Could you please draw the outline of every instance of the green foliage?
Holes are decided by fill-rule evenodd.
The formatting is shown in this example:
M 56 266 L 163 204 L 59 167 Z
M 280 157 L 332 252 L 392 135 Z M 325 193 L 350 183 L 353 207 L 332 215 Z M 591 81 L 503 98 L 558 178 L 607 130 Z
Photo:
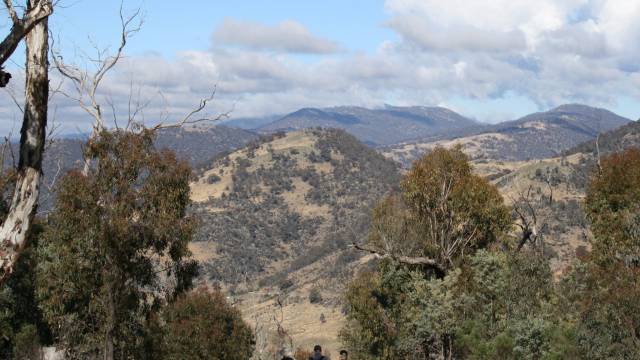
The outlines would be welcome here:
M 604 359 L 630 359 L 637 358 L 640 351 L 640 342 L 638 338 L 640 326 L 640 276 L 640 192 L 638 186 L 640 182 L 640 149 L 630 149 L 601 158 L 600 170 L 593 175 L 588 190 L 585 207 L 588 216 L 592 223 L 592 229 L 594 236 L 591 253 L 580 262 L 576 262 L 567 276 L 563 279 L 562 304 L 566 312 L 573 310 L 575 319 L 575 339 L 579 353 L 585 358 Z
M 403 179 L 401 185 L 402 191 L 400 196 L 391 196 L 381 203 L 374 212 L 374 219 L 370 236 L 370 244 L 396 255 L 425 256 L 435 260 L 443 272 L 462 263 L 464 257 L 495 242 L 511 225 L 510 213 L 497 189 L 483 178 L 473 174 L 467 156 L 458 148 L 450 150 L 438 147 L 417 161 Z
M 173 153 L 153 149 L 153 133 L 146 131 L 135 133 L 117 131 L 112 133 L 104 132 L 88 144 L 86 153 L 92 162 L 88 172 L 71 171 L 60 181 L 56 204 L 42 237 L 37 268 L 38 300 L 47 320 L 55 331 L 56 340 L 67 350 L 72 358 L 83 358 L 97 355 L 120 358 L 136 357 L 144 339 L 146 318 L 166 301 L 189 287 L 195 266 L 185 259 L 190 255 L 187 246 L 194 228 L 194 221 L 185 214 L 189 201 L 189 185 L 190 169 L 186 163 L 178 161 Z
M 230 360 L 245 360 L 251 357 L 254 347 L 253 333 L 248 324 L 243 321 L 240 312 L 228 303 L 222 293 L 218 290 L 209 291 L 203 287 L 196 290 L 180 296 L 176 301 L 165 308 L 162 313 L 162 342 L 159 349 L 154 349 L 160 359 L 174 360 L 203 359 Z
M 433 356 L 476 359 L 544 359 L 571 358 L 571 326 L 567 319 L 555 310 L 554 286 L 548 264 L 544 260 L 525 254 L 510 254 L 483 250 L 478 252 L 461 267 L 454 269 L 442 278 L 425 278 L 423 272 L 407 270 L 389 263 L 381 266 L 379 273 L 363 274 L 352 283 L 346 297 L 349 306 L 348 321 L 341 334 L 344 343 L 356 352 L 355 359 L 426 358 Z
M 577 263 L 562 282 L 564 309 L 575 313 L 576 321 L 575 337 L 578 349 L 584 358 L 605 359 L 633 359 L 640 351 L 640 343 L 638 339 L 638 329 L 640 329 L 640 305 L 638 301 L 640 294 L 640 269 L 627 266 L 621 261 L 604 265 L 594 261 L 590 261 L 582 263 Z
M 51 344 L 51 338 L 49 329 L 43 318 L 36 300 L 35 272 L 33 270 L 37 265 L 36 251 L 38 244 L 38 237 L 42 230 L 41 224 L 36 223 L 29 234 L 30 246 L 23 252 L 16 265 L 12 274 L 5 283 L 0 286 L 0 358 L 7 359 L 28 359 L 33 358 L 35 348 L 42 344 Z
M 30 324 L 28 325 L 24 325 L 15 336 L 14 355 L 16 359 L 31 359 L 35 360 L 39 359 L 39 354 L 41 346 L 38 335 L 38 331 L 35 325 Z
M 593 176 L 589 187 L 585 204 L 587 214 L 592 224 L 591 228 L 594 234 L 593 251 L 597 261 L 608 262 L 619 260 L 640 263 L 640 185 L 640 149 L 629 149 L 623 152 L 617 153 L 601 158 L 601 171 Z
M 347 322 L 340 334 L 343 343 L 350 349 L 351 357 L 356 360 L 365 359 L 391 359 L 398 351 L 399 332 L 398 325 L 402 316 L 400 304 L 402 301 L 398 287 L 384 285 L 394 285 L 386 283 L 379 272 L 374 273 L 362 272 L 354 279 L 346 293 L 345 300 L 349 307 L 347 315 Z

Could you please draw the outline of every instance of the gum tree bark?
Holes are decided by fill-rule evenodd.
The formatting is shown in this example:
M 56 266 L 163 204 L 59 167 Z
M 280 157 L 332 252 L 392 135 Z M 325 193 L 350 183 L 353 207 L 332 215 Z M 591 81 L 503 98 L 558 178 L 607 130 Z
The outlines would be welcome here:
M 28 9 L 22 18 L 19 18 L 13 5 L 12 0 L 3 0 L 13 23 L 10 32 L 0 44 L 0 75 L 3 81 L 0 81 L 0 87 L 4 87 L 8 81 L 4 72 L 1 67 L 13 53 L 19 44 L 28 33 L 40 22 L 51 14 L 53 10 L 53 6 L 50 0 L 33 0 L 29 2 Z
M 0 228 L 0 283 L 4 281 L 12 271 L 14 265 L 27 244 L 28 233 L 32 225 L 37 208 L 37 202 L 40 189 L 40 183 L 47 117 L 48 97 L 49 88 L 47 55 L 48 51 L 48 19 L 44 16 L 26 35 L 26 78 L 24 116 L 21 130 L 20 151 L 16 186 L 7 218 Z M 30 0 L 28 4 L 27 14 L 38 8 L 48 8 L 50 13 L 52 6 L 50 0 Z

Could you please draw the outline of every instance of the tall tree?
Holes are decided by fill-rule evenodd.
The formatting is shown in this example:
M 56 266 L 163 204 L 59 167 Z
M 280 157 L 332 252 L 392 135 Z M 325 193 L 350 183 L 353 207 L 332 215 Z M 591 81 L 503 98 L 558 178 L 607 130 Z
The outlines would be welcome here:
M 585 210 L 590 220 L 593 234 L 591 254 L 575 265 L 564 281 L 563 292 L 567 308 L 577 310 L 576 321 L 576 336 L 579 349 L 583 358 L 596 358 L 619 359 L 636 358 L 640 350 L 640 305 L 637 300 L 640 295 L 640 193 L 640 149 L 630 149 L 600 158 L 598 171 L 593 174 L 585 202 Z
M 374 218 L 368 246 L 355 245 L 357 248 L 395 259 L 402 263 L 425 266 L 434 270 L 439 277 L 443 277 L 447 271 L 453 268 L 467 255 L 471 255 L 475 250 L 487 247 L 509 228 L 511 224 L 509 211 L 497 189 L 486 180 L 473 173 L 467 157 L 460 148 L 448 149 L 438 147 L 417 161 L 403 179 L 401 185 L 402 191 L 400 195 L 392 195 L 381 203 L 374 213 Z
M 593 249 L 593 254 L 599 261 L 609 263 L 617 261 L 634 262 L 640 265 L 640 186 L 640 149 L 629 149 L 622 152 L 603 157 L 600 161 L 600 170 L 593 175 L 587 194 L 585 205 L 587 215 L 591 221 L 591 228 L 594 234 Z
M 342 334 L 344 340 L 365 354 L 381 359 L 389 359 L 411 354 L 426 356 L 437 354 L 442 358 L 453 358 L 458 317 L 456 294 L 462 293 L 458 289 L 459 267 L 479 250 L 486 248 L 508 230 L 511 224 L 511 217 L 502 197 L 494 186 L 473 173 L 467 157 L 460 148 L 446 149 L 438 147 L 417 161 L 401 182 L 401 194 L 388 196 L 375 210 L 368 245 L 355 245 L 359 249 L 369 251 L 388 259 L 381 264 L 378 274 L 369 275 L 370 281 L 358 280 L 349 291 L 346 298 L 352 308 L 348 324 Z
M 189 186 L 190 168 L 185 162 L 177 160 L 172 152 L 156 150 L 153 146 L 153 131 L 143 130 L 137 133 L 128 131 L 102 132 L 87 145 L 86 155 L 91 161 L 88 173 L 78 170 L 68 173 L 60 182 L 57 201 L 39 247 L 40 259 L 38 267 L 38 297 L 46 318 L 52 325 L 56 338 L 72 357 L 98 356 L 105 359 L 140 357 L 139 350 L 144 337 L 146 317 L 189 286 L 196 264 L 187 260 L 189 253 L 187 246 L 194 228 L 194 220 L 185 214 L 189 201 Z
M 53 5 L 50 0 L 28 0 L 24 16 L 19 18 L 11 0 L 3 0 L 14 24 L 8 37 L 0 44 L 0 66 L 11 55 L 22 37 L 26 36 L 26 78 L 24 116 L 21 131 L 19 160 L 14 193 L 9 210 L 0 228 L 0 282 L 4 281 L 11 272 L 20 254 L 27 245 L 28 233 L 31 228 L 36 211 L 40 184 L 47 118 L 49 84 L 48 77 L 48 16 L 53 12 Z

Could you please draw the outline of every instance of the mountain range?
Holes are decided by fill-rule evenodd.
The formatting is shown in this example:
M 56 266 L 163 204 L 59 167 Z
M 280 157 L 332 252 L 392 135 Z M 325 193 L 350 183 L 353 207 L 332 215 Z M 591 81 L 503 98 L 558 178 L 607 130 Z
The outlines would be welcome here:
M 371 109 L 349 106 L 327 108 L 304 108 L 284 116 L 278 120 L 262 126 L 256 130 L 263 132 L 286 131 L 299 130 L 314 127 L 337 128 L 347 131 L 368 145 L 388 145 L 404 141 L 430 136 L 445 135 L 449 132 L 477 126 L 477 122 L 448 109 L 440 107 L 402 107 L 386 106 L 381 109 Z
M 390 157 L 406 165 L 426 151 L 436 146 L 450 146 L 459 145 L 475 160 L 499 160 L 516 161 L 546 158 L 559 155 L 563 152 L 583 142 L 594 139 L 601 133 L 629 124 L 631 120 L 604 109 L 575 104 L 558 106 L 548 111 L 530 114 L 519 119 L 492 125 L 485 125 L 453 131 L 445 136 L 433 136 L 422 140 L 406 142 L 385 147 L 382 151 Z

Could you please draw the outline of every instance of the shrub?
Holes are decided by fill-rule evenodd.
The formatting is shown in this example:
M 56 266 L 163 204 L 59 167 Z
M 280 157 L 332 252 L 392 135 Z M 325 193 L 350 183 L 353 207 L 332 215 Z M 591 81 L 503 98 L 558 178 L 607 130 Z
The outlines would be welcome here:
M 164 325 L 164 337 L 162 353 L 165 359 L 210 359 L 245 360 L 250 358 L 254 349 L 254 341 L 253 334 L 248 324 L 244 322 L 239 311 L 229 304 L 219 290 L 210 291 L 205 288 L 200 288 L 179 298 L 175 303 L 169 305 L 163 313 Z
M 318 288 L 312 288 L 309 293 L 309 299 L 310 303 L 315 304 L 319 303 L 323 300 L 322 297 L 322 296 Z
M 211 174 L 207 179 L 207 183 L 209 184 L 213 184 L 219 182 L 221 180 L 220 176 L 219 176 L 215 174 Z

